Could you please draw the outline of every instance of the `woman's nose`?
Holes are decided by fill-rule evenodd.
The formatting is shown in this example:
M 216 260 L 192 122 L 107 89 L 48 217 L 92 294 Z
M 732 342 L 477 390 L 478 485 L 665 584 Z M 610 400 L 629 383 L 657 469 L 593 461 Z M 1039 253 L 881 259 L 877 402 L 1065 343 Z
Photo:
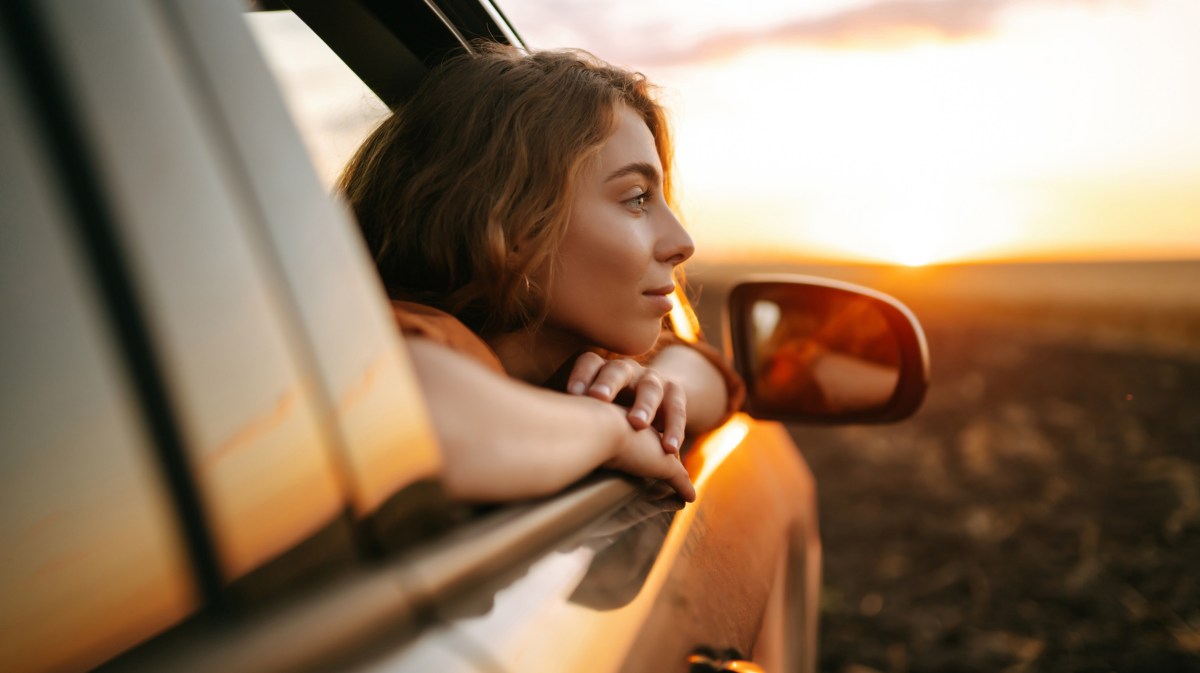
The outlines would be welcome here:
M 695 248 L 693 240 L 673 212 L 667 209 L 661 224 L 660 233 L 655 256 L 658 261 L 668 263 L 674 266 L 681 264 L 694 254 Z

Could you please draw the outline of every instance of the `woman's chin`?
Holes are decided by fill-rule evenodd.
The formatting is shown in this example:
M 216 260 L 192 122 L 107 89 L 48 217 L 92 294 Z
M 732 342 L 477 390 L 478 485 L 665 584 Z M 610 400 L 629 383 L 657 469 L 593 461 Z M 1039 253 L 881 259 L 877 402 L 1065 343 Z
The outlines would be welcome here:
M 614 353 L 629 357 L 636 357 L 650 352 L 657 342 L 661 331 L 661 324 L 655 324 L 653 331 L 642 329 L 631 329 L 614 339 L 608 340 L 608 344 L 600 344 L 602 348 Z

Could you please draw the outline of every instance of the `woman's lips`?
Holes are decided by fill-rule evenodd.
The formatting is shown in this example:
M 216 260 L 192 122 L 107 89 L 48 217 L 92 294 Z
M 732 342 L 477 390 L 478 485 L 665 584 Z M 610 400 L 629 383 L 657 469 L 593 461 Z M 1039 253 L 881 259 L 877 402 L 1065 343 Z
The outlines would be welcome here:
M 670 312 L 672 308 L 672 304 L 670 296 L 674 289 L 674 285 L 670 286 L 665 286 L 643 292 L 643 296 L 647 298 L 658 312 L 663 315 Z

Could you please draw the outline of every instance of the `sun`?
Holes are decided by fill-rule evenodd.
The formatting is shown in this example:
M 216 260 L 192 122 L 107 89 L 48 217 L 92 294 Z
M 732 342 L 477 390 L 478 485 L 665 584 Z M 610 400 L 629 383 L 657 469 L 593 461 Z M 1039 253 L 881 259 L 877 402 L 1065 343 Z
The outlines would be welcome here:
M 823 245 L 852 257 L 913 267 L 968 258 L 1006 244 L 1019 236 L 1027 219 L 1027 207 L 1021 195 L 986 183 L 934 175 L 898 179 L 884 184 L 867 184 L 826 190 L 814 196 L 820 205 L 808 214 L 807 233 Z
M 678 155 L 690 203 L 715 230 L 739 222 L 735 233 L 714 232 L 712 238 L 739 239 L 730 243 L 769 249 L 787 245 L 797 253 L 916 266 L 987 254 L 992 246 L 1009 246 L 1017 232 L 1030 227 L 1024 203 L 1030 191 L 1003 186 L 1025 145 L 1012 129 L 981 134 L 975 97 L 955 94 L 940 83 L 973 84 L 977 71 L 998 72 L 1007 53 L 985 42 L 971 46 L 932 46 L 900 52 L 829 53 L 817 50 L 760 50 L 723 65 L 685 100 L 688 119 L 679 134 Z M 758 103 L 751 111 L 740 114 L 711 92 L 735 92 Z M 804 86 L 778 86 L 779 81 L 803 81 Z M 789 68 L 791 80 L 779 75 L 782 67 Z M 719 127 L 730 131 L 715 134 L 704 130 Z

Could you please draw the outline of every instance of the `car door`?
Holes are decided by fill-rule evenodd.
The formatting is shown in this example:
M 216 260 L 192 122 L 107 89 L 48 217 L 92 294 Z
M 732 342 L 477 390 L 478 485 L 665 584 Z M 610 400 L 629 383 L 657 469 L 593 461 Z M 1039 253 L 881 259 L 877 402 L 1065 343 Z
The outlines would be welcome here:
M 283 101 L 235 7 L 205 0 L 103 2 L 6 2 L 0 26 L 5 256 L 3 543 L 7 555 L 0 577 L 0 660 L 6 670 L 358 670 L 678 670 L 756 657 L 776 670 L 812 670 L 819 555 L 811 476 L 780 426 L 742 416 L 687 449 L 685 460 L 701 494 L 697 503 L 678 511 L 649 484 L 601 473 L 548 500 L 482 509 L 444 501 L 436 484 L 439 455 L 400 339 L 386 318 L 384 298 L 350 222 L 319 184 Z M 408 53 L 401 78 L 409 80 L 471 35 L 514 35 L 488 3 L 346 3 L 312 23 L 338 29 L 351 66 L 391 68 L 387 54 Z M 367 48 L 376 38 L 394 48 L 379 55 Z

